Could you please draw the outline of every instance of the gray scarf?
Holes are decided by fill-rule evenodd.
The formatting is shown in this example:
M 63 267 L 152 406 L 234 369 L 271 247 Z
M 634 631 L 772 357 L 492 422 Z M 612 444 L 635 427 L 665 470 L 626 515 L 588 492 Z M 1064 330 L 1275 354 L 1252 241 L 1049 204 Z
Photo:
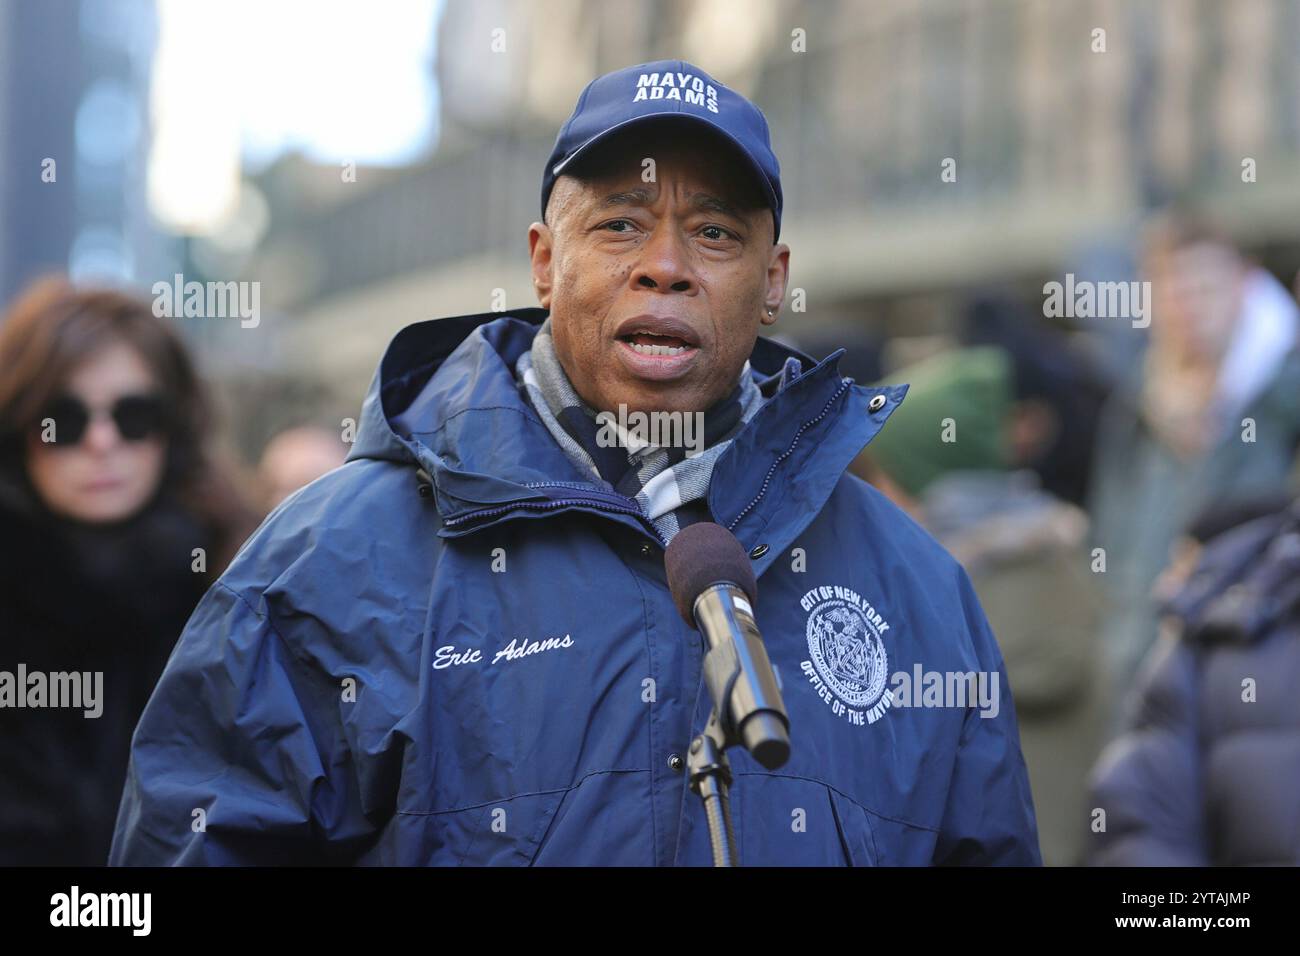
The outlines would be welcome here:
M 704 500 L 715 462 L 738 432 L 750 421 L 765 401 L 747 361 L 731 394 L 703 414 L 702 451 L 695 455 L 683 446 L 644 444 L 635 439 L 655 436 L 650 432 L 621 433 L 581 399 L 566 376 L 556 354 L 549 316 L 536 334 L 531 350 L 520 356 L 515 369 L 517 381 L 548 430 L 576 468 L 596 484 L 632 498 L 665 539 L 669 542 L 683 524 L 692 521 L 692 514 L 680 511 L 685 504 Z

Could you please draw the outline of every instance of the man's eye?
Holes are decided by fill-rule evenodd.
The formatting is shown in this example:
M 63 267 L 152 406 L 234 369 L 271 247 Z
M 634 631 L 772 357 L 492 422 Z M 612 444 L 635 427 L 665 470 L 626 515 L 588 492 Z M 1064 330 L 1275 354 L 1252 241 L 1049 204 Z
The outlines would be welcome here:
M 701 233 L 717 233 L 717 235 L 706 235 L 705 238 L 712 240 L 723 240 L 733 238 L 733 234 L 719 226 L 713 225 L 704 227 Z
M 623 219 L 619 219 L 617 220 L 613 220 L 605 224 L 602 228 L 618 232 L 623 232 L 628 231 L 623 229 L 614 229 L 611 227 L 623 225 L 631 228 L 632 224 L 629 220 Z

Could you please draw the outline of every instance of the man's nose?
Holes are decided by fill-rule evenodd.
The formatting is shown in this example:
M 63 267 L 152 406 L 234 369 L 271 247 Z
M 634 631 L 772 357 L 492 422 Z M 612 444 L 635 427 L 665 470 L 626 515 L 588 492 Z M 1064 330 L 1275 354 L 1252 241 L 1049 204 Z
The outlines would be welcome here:
M 680 231 L 670 218 L 666 217 L 657 222 L 654 229 L 641 250 L 641 255 L 633 276 L 634 281 L 640 286 L 668 291 L 687 292 L 694 290 L 695 284 L 690 264 L 688 251 Z

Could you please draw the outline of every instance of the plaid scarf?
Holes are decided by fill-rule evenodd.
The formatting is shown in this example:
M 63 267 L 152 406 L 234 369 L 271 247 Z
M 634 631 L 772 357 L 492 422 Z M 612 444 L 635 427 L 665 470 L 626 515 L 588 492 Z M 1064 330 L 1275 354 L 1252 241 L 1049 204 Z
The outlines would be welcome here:
M 670 541 L 682 526 L 705 517 L 701 512 L 714 464 L 730 442 L 762 405 L 764 400 L 747 361 L 731 394 L 704 412 L 702 452 L 689 455 L 687 447 L 647 445 L 640 433 L 630 435 L 618 427 L 616 418 L 607 425 L 596 419 L 599 413 L 580 398 L 566 376 L 556 354 L 549 316 L 536 334 L 531 349 L 519 357 L 515 370 L 518 383 L 557 443 L 578 469 L 597 483 L 635 500 L 666 541 Z M 618 434 L 617 445 L 607 441 L 611 430 Z M 604 430 L 605 442 L 598 440 Z

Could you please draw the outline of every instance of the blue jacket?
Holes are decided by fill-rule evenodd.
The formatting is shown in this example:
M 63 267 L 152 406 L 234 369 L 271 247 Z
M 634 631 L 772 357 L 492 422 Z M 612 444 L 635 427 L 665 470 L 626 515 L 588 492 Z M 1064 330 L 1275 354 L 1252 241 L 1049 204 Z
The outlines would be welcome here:
M 576 472 L 516 387 L 512 368 L 547 313 L 527 309 L 421 322 L 397 334 L 375 374 L 348 462 L 290 497 L 269 516 L 195 610 L 137 727 L 110 864 L 544 864 L 709 865 L 707 820 L 678 763 L 712 709 L 701 675 L 701 638 L 679 618 L 665 583 L 662 540 L 630 499 L 598 489 Z M 715 464 L 708 500 L 712 515 L 752 551 L 760 588 L 756 612 L 791 721 L 792 757 L 769 773 L 738 748 L 732 751 L 732 810 L 741 865 L 1040 864 L 1035 817 L 1001 653 L 962 569 L 920 527 L 845 469 L 901 399 L 906 387 L 864 389 L 838 374 L 838 354 L 820 363 L 761 338 L 750 362 L 769 400 Z M 978 706 L 902 707 L 885 676 L 912 670 L 997 673 L 1002 691 L 998 716 L 982 716 Z M 777 374 L 792 354 L 802 366 L 793 379 Z

